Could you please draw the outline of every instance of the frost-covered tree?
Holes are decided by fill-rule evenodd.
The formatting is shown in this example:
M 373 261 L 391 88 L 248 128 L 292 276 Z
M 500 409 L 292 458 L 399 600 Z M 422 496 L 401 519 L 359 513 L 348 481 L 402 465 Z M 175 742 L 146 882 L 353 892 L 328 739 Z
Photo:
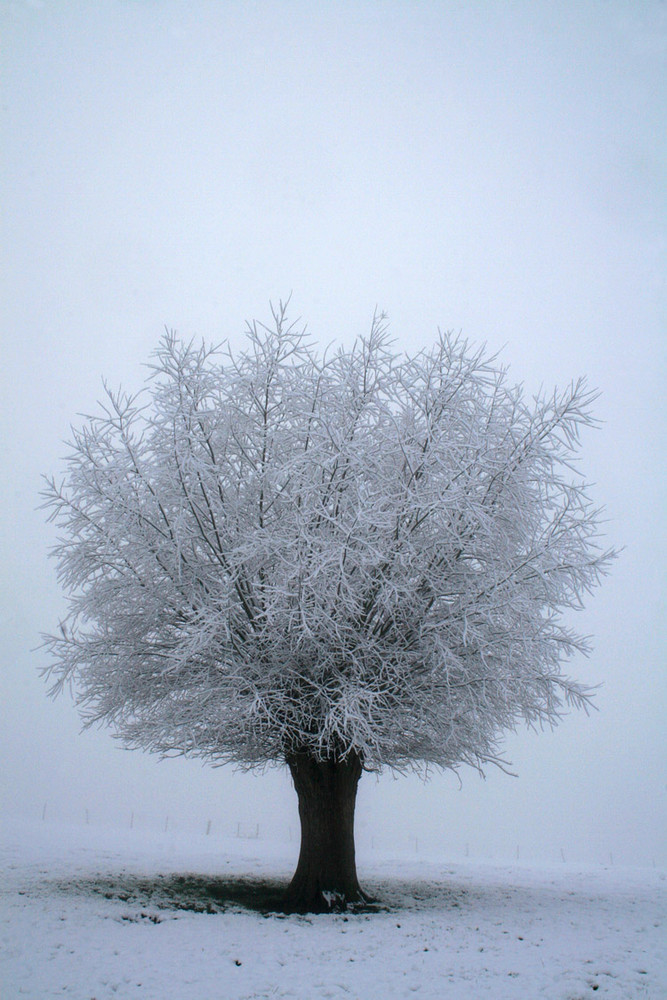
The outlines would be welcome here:
M 63 483 L 49 480 L 45 503 L 64 532 L 56 550 L 60 582 L 69 596 L 69 614 L 50 644 L 55 693 L 70 683 L 86 724 L 109 723 L 126 746 L 243 766 L 288 765 L 297 791 L 302 830 L 301 852 L 285 905 L 300 909 L 320 909 L 364 899 L 356 875 L 353 828 L 356 787 L 363 770 L 445 768 L 500 763 L 499 738 L 521 722 L 554 724 L 565 706 L 586 704 L 587 691 L 561 673 L 562 661 L 586 646 L 563 622 L 563 610 L 579 606 L 611 558 L 597 544 L 598 515 L 572 462 L 594 398 L 581 380 L 564 391 L 528 399 L 495 360 L 456 337 L 442 334 L 432 348 L 409 357 L 393 352 L 382 315 L 355 345 L 320 356 L 279 305 L 270 326 L 251 324 L 245 351 L 236 354 L 183 343 L 171 333 L 162 338 L 145 388 L 136 398 L 107 390 L 102 408 L 74 433 Z

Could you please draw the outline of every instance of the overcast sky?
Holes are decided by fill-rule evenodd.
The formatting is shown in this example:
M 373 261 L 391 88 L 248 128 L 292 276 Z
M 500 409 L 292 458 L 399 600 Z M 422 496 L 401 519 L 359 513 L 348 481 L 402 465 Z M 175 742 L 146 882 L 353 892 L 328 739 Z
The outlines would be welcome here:
M 596 713 L 569 715 L 555 732 L 510 736 L 506 750 L 519 777 L 461 771 L 462 789 L 452 776 L 436 776 L 426 787 L 412 779 L 362 780 L 358 814 L 359 835 L 505 856 L 516 852 L 651 864 L 666 858 L 664 517 L 666 6 L 661 0 L 503 0 L 334 2 L 205 2 L 201 0 L 6 0 L 0 4 L 3 42 L 1 521 L 0 809 L 51 818 L 127 823 L 132 811 L 145 822 L 192 826 L 261 822 L 262 830 L 296 828 L 296 798 L 284 774 L 250 776 L 122 751 L 105 731 L 83 734 L 70 699 L 46 699 L 39 634 L 56 628 L 64 606 L 47 553 L 56 536 L 37 508 L 41 473 L 58 473 L 70 426 L 100 398 L 101 378 L 136 389 L 163 328 L 239 345 L 246 319 L 267 317 L 269 301 L 292 294 L 293 310 L 322 344 L 366 332 L 376 305 L 388 312 L 397 348 L 411 350 L 431 343 L 439 325 L 500 350 L 516 379 L 535 390 L 584 374 L 603 392 L 596 409 L 603 426 L 585 436 L 583 465 L 597 502 L 606 505 L 608 540 L 625 551 L 575 624 L 595 637 L 593 655 L 567 666 L 575 677 L 600 687 Z

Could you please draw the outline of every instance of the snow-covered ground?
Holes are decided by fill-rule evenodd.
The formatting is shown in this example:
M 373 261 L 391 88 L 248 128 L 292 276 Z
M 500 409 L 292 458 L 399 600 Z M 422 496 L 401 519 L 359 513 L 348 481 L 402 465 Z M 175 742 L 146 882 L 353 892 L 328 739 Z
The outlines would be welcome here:
M 667 998 L 665 958 L 665 874 L 658 870 L 570 866 L 535 867 L 360 854 L 359 869 L 363 884 L 386 907 L 373 913 L 308 917 L 271 915 L 239 904 L 254 885 L 264 894 L 289 877 L 296 846 L 232 839 L 13 822 L 4 825 L 0 849 L 4 877 L 0 893 L 0 996 L 5 1000 L 141 998 L 148 1000 L 252 1000 L 262 998 L 388 1000 L 415 997 L 432 1000 L 536 1000 L 577 1000 L 595 996 L 630 1000 Z

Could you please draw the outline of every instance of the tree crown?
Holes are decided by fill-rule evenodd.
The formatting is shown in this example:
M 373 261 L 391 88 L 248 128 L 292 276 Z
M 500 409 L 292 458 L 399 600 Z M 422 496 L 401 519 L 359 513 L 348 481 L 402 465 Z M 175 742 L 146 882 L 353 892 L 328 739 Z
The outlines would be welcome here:
M 107 721 L 127 745 L 251 766 L 282 762 L 293 753 L 306 753 L 322 761 L 356 754 L 369 769 L 476 766 L 499 761 L 498 736 L 521 721 L 554 724 L 565 706 L 586 704 L 587 691 L 561 673 L 562 660 L 587 646 L 562 620 L 597 582 L 612 554 L 598 547 L 598 516 L 572 463 L 595 397 L 581 379 L 563 391 L 528 399 L 495 360 L 456 337 L 441 334 L 433 347 L 408 358 L 392 352 L 383 315 L 375 315 L 368 337 L 320 356 L 279 304 L 271 326 L 250 324 L 244 353 L 225 352 L 163 336 L 146 387 L 136 398 L 106 390 L 105 403 L 73 436 L 63 483 L 47 482 L 46 505 L 65 532 L 55 549 L 60 581 L 69 596 L 69 613 L 57 636 L 49 636 L 55 692 L 71 681 L 86 724 Z

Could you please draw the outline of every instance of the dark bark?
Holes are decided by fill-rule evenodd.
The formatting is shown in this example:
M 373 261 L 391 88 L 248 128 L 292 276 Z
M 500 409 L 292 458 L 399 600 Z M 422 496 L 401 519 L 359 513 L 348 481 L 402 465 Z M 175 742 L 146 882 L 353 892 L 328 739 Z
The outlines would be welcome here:
M 285 897 L 285 908 L 297 912 L 327 912 L 346 909 L 349 903 L 361 903 L 367 900 L 359 885 L 356 870 L 354 836 L 354 815 L 357 787 L 362 771 L 361 763 L 357 755 L 350 755 L 344 760 L 319 761 L 307 754 L 291 754 L 287 759 L 297 793 L 301 826 L 301 844 L 298 865 Z

